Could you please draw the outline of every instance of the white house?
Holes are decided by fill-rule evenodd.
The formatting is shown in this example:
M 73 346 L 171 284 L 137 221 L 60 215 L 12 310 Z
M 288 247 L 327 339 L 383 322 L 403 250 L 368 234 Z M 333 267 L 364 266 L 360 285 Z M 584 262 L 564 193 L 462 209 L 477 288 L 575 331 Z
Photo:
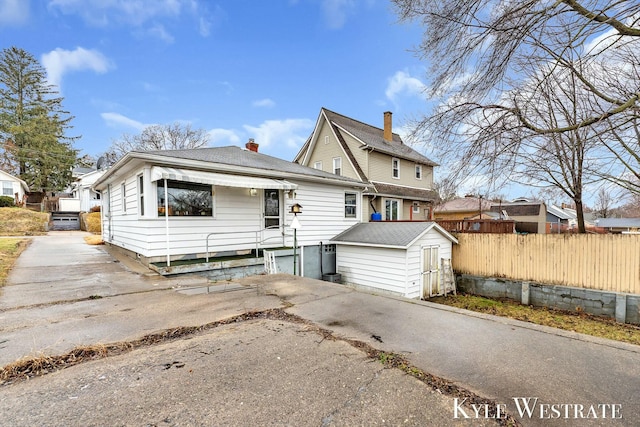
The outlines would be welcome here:
M 336 245 L 336 257 L 337 273 L 341 275 L 343 283 L 364 288 L 371 288 L 388 293 L 411 298 L 419 298 L 441 293 L 443 289 L 443 275 L 446 271 L 447 261 L 451 261 L 452 245 L 458 240 L 434 222 L 369 222 L 355 225 L 333 238 L 331 242 Z
M 76 177 L 74 183 L 72 183 L 72 198 L 76 200 L 79 207 L 79 212 L 89 212 L 94 207 L 101 206 L 101 194 L 92 188 L 95 183 L 106 171 L 104 170 L 92 170 Z M 62 204 L 62 199 L 60 201 Z
M 290 209 L 295 204 L 302 205 L 302 213 L 297 216 L 301 226 L 296 232 L 298 245 L 318 245 L 360 221 L 362 217 L 361 194 L 367 186 L 355 180 L 314 169 L 256 152 L 258 145 L 250 141 L 246 150 L 238 147 L 226 147 L 140 152 L 130 152 L 98 178 L 92 188 L 102 193 L 102 226 L 103 240 L 128 252 L 145 263 L 164 262 L 169 265 L 175 260 L 229 254 L 241 254 L 257 249 L 291 246 L 293 242 L 290 226 L 294 216 Z
M 13 197 L 17 205 L 23 201 L 25 195 L 29 192 L 29 188 L 25 181 L 13 176 L 6 172 L 0 170 L 0 188 L 1 192 L 0 195 L 5 196 Z

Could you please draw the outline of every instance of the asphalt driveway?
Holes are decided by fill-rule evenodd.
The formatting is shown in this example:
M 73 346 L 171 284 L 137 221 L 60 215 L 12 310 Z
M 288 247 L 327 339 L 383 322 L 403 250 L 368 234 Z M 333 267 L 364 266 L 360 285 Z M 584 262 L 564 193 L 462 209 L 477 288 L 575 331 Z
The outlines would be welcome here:
M 637 425 L 640 421 L 640 347 L 420 302 L 359 292 L 344 286 L 285 275 L 251 277 L 225 284 L 210 284 L 198 277 L 163 278 L 107 253 L 103 247 L 84 245 L 82 234 L 65 232 L 36 238 L 19 260 L 0 296 L 0 366 L 30 354 L 62 354 L 75 346 L 131 340 L 151 332 L 179 326 L 198 326 L 247 312 L 281 308 L 344 339 L 358 341 L 384 351 L 402 354 L 417 368 L 443 378 L 482 397 L 495 400 L 525 425 Z M 119 424 L 196 425 L 299 424 L 312 425 L 482 425 L 492 422 L 469 410 L 456 411 L 455 396 L 441 394 L 397 370 L 385 370 L 343 341 L 330 342 L 306 326 L 265 319 L 219 328 L 194 337 L 76 366 L 26 382 L 0 387 L 0 411 L 28 418 L 13 419 L 15 425 L 29 425 L 46 418 L 50 425 L 104 424 L 101 420 L 118 420 Z M 119 412 L 100 399 L 115 393 L 125 402 L 130 402 L 129 391 L 140 386 L 138 409 Z M 80 410 L 100 405 L 104 418 L 93 412 L 80 416 Z M 19 407 L 33 406 L 45 403 L 33 417 Z M 255 405 L 264 405 L 263 418 L 256 414 Z M 526 401 L 533 412 L 521 416 Z M 211 390 L 220 390 L 221 396 L 211 397 Z

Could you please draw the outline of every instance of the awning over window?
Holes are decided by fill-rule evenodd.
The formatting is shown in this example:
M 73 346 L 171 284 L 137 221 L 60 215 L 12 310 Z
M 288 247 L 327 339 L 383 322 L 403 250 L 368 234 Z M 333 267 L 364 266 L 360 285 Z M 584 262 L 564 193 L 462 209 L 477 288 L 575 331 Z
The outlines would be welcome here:
M 154 166 L 151 170 L 151 181 L 157 181 L 163 179 L 221 186 L 246 188 L 291 190 L 297 188 L 297 185 L 284 180 L 237 175 L 233 175 L 173 168 Z

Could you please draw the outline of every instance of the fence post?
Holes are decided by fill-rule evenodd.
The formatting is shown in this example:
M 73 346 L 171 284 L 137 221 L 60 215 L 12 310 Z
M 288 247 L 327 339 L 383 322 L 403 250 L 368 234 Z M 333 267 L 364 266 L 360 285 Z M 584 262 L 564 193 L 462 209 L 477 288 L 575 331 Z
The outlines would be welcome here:
M 616 321 L 622 323 L 626 323 L 626 303 L 627 299 L 625 294 L 616 293 L 615 312 L 615 317 Z
M 524 280 L 521 284 L 521 304 L 524 305 L 529 305 L 530 303 L 530 282 Z

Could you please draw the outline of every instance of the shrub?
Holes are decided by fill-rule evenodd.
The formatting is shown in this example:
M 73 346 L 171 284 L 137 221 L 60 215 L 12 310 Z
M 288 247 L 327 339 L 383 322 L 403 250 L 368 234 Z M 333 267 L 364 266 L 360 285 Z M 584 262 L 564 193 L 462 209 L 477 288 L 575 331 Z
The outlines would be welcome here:
M 98 212 L 102 211 L 101 210 L 101 206 L 95 206 L 91 208 L 90 208 L 89 212 L 93 213 Z
M 100 233 L 101 231 L 101 217 L 99 212 L 95 212 L 87 214 L 86 215 L 86 219 L 87 229 L 86 231 L 94 233 Z
M 13 197 L 7 196 L 0 196 L 0 207 L 15 207 L 15 202 Z

